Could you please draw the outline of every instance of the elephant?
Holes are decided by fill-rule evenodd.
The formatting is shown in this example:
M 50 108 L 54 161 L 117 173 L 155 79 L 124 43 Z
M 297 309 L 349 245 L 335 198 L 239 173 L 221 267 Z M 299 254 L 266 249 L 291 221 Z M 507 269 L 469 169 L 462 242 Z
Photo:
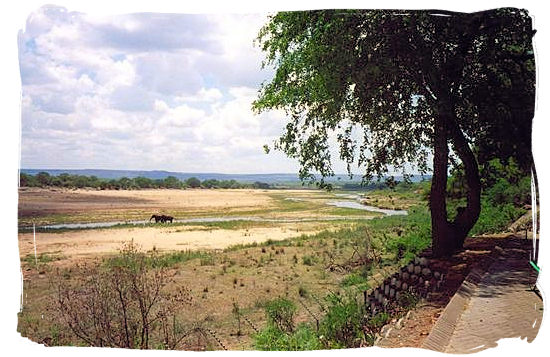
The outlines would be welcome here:
M 162 218 L 163 219 L 162 222 L 165 223 L 163 222 L 167 222 L 169 221 L 170 223 L 174 223 L 173 222 L 174 217 L 165 215 L 163 215 Z
M 160 221 L 161 223 L 165 223 L 169 221 L 171 224 L 173 221 L 174 217 L 165 215 L 157 215 L 153 214 L 150 219 L 149 221 L 152 221 L 150 220 L 155 219 L 155 223 L 157 223 Z
M 153 214 L 150 219 L 149 222 L 153 219 L 155 219 L 155 223 L 158 223 L 160 220 L 162 223 L 162 217 L 161 215 L 157 215 Z

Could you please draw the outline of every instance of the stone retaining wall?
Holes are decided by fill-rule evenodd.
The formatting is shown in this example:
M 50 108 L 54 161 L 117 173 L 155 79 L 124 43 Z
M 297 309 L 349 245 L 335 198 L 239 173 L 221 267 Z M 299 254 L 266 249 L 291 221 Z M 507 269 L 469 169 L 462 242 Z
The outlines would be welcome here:
M 419 256 L 404 266 L 399 269 L 399 271 L 386 278 L 382 284 L 372 290 L 364 291 L 364 300 L 367 310 L 373 316 L 380 312 L 389 312 L 394 310 L 399 304 L 401 298 L 407 293 L 411 293 L 422 298 L 426 298 L 429 293 L 436 291 L 440 288 L 445 278 L 445 274 L 440 271 L 438 266 L 425 256 Z

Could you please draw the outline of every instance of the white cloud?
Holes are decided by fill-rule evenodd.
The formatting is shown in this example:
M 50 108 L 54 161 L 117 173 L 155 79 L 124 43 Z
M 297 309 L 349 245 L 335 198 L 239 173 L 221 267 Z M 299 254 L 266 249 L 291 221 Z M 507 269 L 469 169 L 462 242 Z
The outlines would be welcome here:
M 223 98 L 223 94 L 221 92 L 218 88 L 211 88 L 207 89 L 202 87 L 198 92 L 193 95 L 181 96 L 176 96 L 175 99 L 176 102 L 215 102 L 220 100 Z
M 160 169 L 180 171 L 241 172 L 294 172 L 297 165 L 278 153 L 266 157 L 261 146 L 270 143 L 280 134 L 285 123 L 284 115 L 278 111 L 255 116 L 251 110 L 251 103 L 256 98 L 258 85 L 271 74 L 260 69 L 262 54 L 251 44 L 266 16 L 260 15 L 208 15 L 134 14 L 104 17 L 94 17 L 79 13 L 72 13 L 57 7 L 43 7 L 29 17 L 26 29 L 19 37 L 21 74 L 23 81 L 22 151 L 21 166 L 26 167 L 73 167 L 135 169 Z

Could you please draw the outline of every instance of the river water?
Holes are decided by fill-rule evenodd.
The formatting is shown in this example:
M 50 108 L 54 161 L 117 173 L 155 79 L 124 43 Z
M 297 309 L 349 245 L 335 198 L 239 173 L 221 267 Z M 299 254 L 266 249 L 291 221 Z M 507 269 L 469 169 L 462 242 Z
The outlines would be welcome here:
M 181 223 L 199 223 L 222 222 L 241 221 L 262 222 L 285 223 L 316 221 L 329 221 L 350 219 L 357 220 L 357 218 L 335 217 L 296 218 L 266 218 L 250 216 L 238 216 L 224 217 L 217 216 L 213 217 L 204 217 L 184 219 L 174 219 L 174 222 Z M 332 200 L 325 203 L 329 205 L 342 208 L 347 208 L 382 213 L 386 215 L 407 215 L 407 210 L 397 210 L 383 209 L 371 206 L 365 205 L 359 202 L 360 197 L 356 194 L 334 194 L 346 200 Z M 119 221 L 103 222 L 81 223 L 67 223 L 41 226 L 36 228 L 49 229 L 79 229 L 106 228 L 121 225 L 147 225 L 150 221 L 145 220 L 136 220 L 132 221 Z M 302 199 L 296 198 L 286 198 L 297 201 Z M 33 229 L 30 227 L 20 227 L 23 229 Z

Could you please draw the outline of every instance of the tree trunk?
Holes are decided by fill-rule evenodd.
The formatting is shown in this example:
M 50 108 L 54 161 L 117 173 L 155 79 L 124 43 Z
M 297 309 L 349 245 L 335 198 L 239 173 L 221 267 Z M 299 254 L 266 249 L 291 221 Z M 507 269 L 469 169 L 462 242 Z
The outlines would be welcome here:
M 432 183 L 430 197 L 430 205 L 432 225 L 432 255 L 437 256 L 448 255 L 463 247 L 464 241 L 468 233 L 477 221 L 479 217 L 481 206 L 480 202 L 481 186 L 477 161 L 454 117 L 452 107 L 444 102 L 439 106 L 434 125 L 434 151 Z M 458 208 L 457 216 L 453 222 L 449 222 L 447 218 L 446 193 L 449 148 L 448 141 L 452 142 L 454 148 L 464 166 L 465 170 L 467 189 L 467 206 Z
M 447 255 L 455 250 L 454 238 L 452 232 L 452 228 L 447 219 L 446 196 L 447 174 L 448 160 L 449 150 L 447 140 L 447 121 L 445 117 L 446 113 L 441 111 L 435 116 L 434 131 L 434 147 L 433 172 L 430 196 L 430 204 L 432 231 L 432 255 L 437 256 Z
M 468 233 L 473 227 L 478 220 L 481 209 L 481 184 L 478 165 L 477 161 L 474 155 L 456 121 L 454 119 L 450 126 L 450 131 L 454 149 L 457 153 L 464 166 L 467 189 L 467 206 L 464 208 L 460 208 L 455 219 L 452 223 L 456 236 L 458 248 L 461 248 Z

